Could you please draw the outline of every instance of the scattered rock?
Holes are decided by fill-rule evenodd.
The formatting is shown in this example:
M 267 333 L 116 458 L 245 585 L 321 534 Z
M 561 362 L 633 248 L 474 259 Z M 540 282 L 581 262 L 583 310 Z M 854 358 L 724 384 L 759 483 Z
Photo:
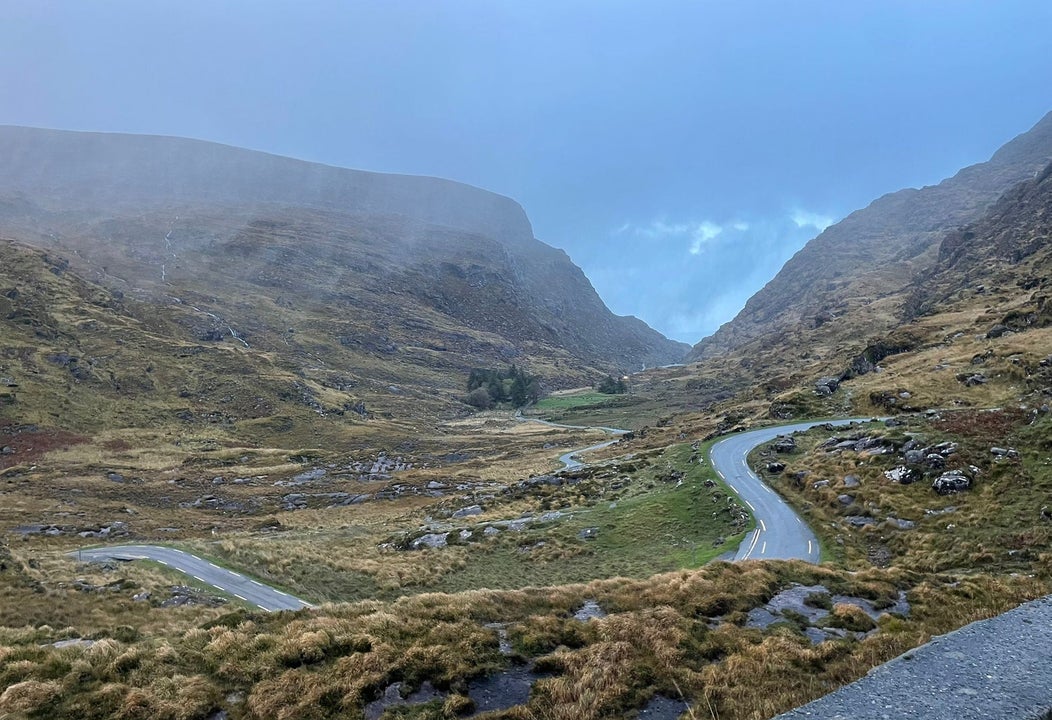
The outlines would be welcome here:
M 838 377 L 828 376 L 821 378 L 815 382 L 815 390 L 816 394 L 824 396 L 832 395 L 838 388 L 841 380 Z
M 115 472 L 108 472 L 106 478 L 111 481 L 119 483 L 123 483 L 125 480 L 124 476 L 119 473 Z
M 838 495 L 837 499 L 840 504 L 845 506 L 849 506 L 854 503 L 855 497 L 849 494 L 842 494 Z
M 920 478 L 920 474 L 917 470 L 903 466 L 899 466 L 883 472 L 885 477 L 894 482 L 905 485 L 911 484 Z
M 451 517 L 455 519 L 460 519 L 472 516 L 481 515 L 483 511 L 482 507 L 478 505 L 471 505 L 473 506 L 466 507 L 453 512 Z
M 888 524 L 900 530 L 913 530 L 916 526 L 916 522 L 898 518 L 890 515 L 886 520 Z
M 813 483 L 812 488 L 816 490 L 829 487 L 831 481 L 827 480 L 821 480 Z
M 772 446 L 775 451 L 779 453 L 792 453 L 796 451 L 797 447 L 795 439 L 791 436 L 784 435 L 778 437 Z
M 484 536 L 494 536 L 500 533 L 500 531 L 498 528 L 491 526 L 487 526 L 483 531 Z
M 151 597 L 151 593 L 147 591 L 143 591 L 132 596 L 133 601 L 148 601 Z
M 943 473 L 932 482 L 932 489 L 936 492 L 941 495 L 955 494 L 969 490 L 973 481 L 960 470 L 952 470 Z
M 419 537 L 412 541 L 411 545 L 412 549 L 417 550 L 427 547 L 428 548 L 438 549 L 446 547 L 448 543 L 448 533 L 429 533 Z
M 843 480 L 844 487 L 849 488 L 857 487 L 860 485 L 860 481 L 858 477 L 854 475 L 846 475 Z
M 994 339 L 999 338 L 1011 332 L 1010 328 L 1002 324 L 996 324 L 986 334 L 986 339 Z
M 783 463 L 779 462 L 771 462 L 766 464 L 766 469 L 769 473 L 776 474 L 783 472 L 787 466 Z
M 846 516 L 844 519 L 849 525 L 860 528 L 877 523 L 873 518 L 862 516 Z
M 963 373 L 956 376 L 958 381 L 969 387 L 980 385 L 988 382 L 988 378 L 981 373 L 969 374 Z
M 594 539 L 598 537 L 599 531 L 599 527 L 590 527 L 582 529 L 578 534 L 579 539 Z

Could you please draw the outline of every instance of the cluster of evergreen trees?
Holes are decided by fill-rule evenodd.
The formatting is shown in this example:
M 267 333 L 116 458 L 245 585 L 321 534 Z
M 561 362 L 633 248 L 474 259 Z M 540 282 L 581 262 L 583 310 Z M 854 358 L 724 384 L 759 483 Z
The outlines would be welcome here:
M 489 409 L 500 403 L 510 404 L 515 407 L 521 407 L 537 400 L 542 392 L 537 377 L 528 374 L 513 364 L 505 369 L 487 369 L 479 368 L 473 369 L 470 373 L 467 385 L 468 395 L 464 398 L 467 403 L 481 409 Z
M 608 394 L 625 394 L 628 390 L 627 384 L 624 378 L 616 378 L 608 375 L 597 384 L 596 389 L 599 393 Z

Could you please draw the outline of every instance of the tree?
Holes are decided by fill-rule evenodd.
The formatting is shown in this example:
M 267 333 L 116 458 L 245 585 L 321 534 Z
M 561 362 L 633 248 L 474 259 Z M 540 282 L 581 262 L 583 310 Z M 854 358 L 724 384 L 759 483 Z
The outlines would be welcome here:
M 616 378 L 609 375 L 599 381 L 596 387 L 597 391 L 604 394 L 625 394 L 628 388 L 624 378 Z
M 467 385 L 468 395 L 464 401 L 476 407 L 482 407 L 479 403 L 485 402 L 483 396 L 476 392 L 480 389 L 485 390 L 491 403 L 506 403 L 516 407 L 521 407 L 538 399 L 541 393 L 541 387 L 538 379 L 514 365 L 504 369 L 495 369 L 475 368 L 470 371 Z

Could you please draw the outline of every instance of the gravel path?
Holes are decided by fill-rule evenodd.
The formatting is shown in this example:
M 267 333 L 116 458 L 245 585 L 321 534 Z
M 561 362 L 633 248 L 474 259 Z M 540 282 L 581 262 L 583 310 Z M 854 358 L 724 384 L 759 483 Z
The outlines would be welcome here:
M 874 669 L 862 679 L 809 704 L 779 716 L 778 720 L 898 720 L 906 718 L 930 720 L 1036 720 L 1052 709 L 1052 595 L 1026 604 L 994 618 L 973 623 L 932 641 Z

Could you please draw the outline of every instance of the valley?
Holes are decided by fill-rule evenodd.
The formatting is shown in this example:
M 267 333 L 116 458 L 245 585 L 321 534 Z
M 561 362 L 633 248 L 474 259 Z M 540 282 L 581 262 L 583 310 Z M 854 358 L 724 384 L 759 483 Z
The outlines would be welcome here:
M 295 718 L 632 718 L 664 713 L 725 720 L 769 718 L 826 694 L 931 638 L 1052 593 L 1052 412 L 1052 316 L 1049 311 L 1052 115 L 993 156 L 937 186 L 888 195 L 818 235 L 728 326 L 691 350 L 632 318 L 613 315 L 566 254 L 540 242 L 515 201 L 451 181 L 350 171 L 181 139 L 0 128 L 0 306 L 0 714 L 6 717 Z M 499 402 L 528 387 L 543 389 L 538 402 Z M 470 398 L 469 377 L 487 377 L 495 388 Z

